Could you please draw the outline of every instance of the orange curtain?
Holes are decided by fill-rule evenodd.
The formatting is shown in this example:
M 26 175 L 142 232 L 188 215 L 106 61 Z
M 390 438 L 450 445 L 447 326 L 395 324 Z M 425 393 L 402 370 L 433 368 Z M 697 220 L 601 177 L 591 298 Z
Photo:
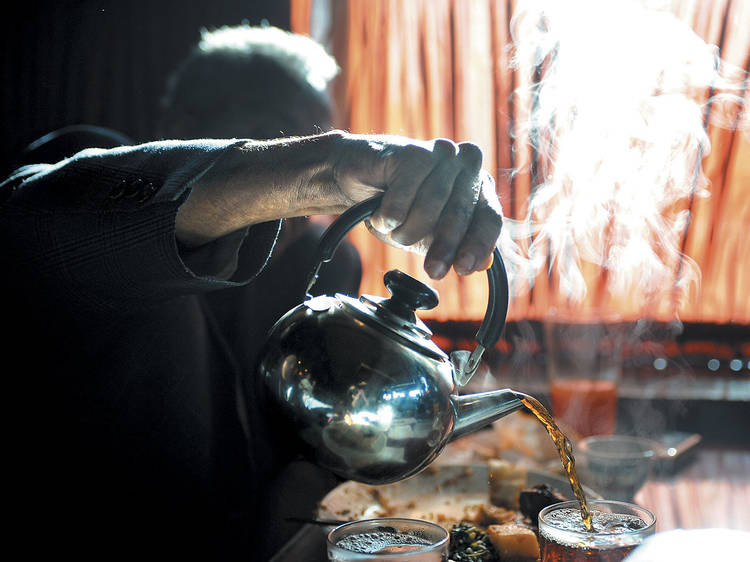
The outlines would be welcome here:
M 316 0 L 291 0 L 292 30 L 309 34 L 313 17 L 327 17 L 330 31 L 327 37 L 315 37 L 327 44 L 343 69 L 334 86 L 338 127 L 360 133 L 394 133 L 420 138 L 448 137 L 457 141 L 472 140 L 484 150 L 484 167 L 494 174 L 506 217 L 522 222 L 527 215 L 532 194 L 550 170 L 539 149 L 545 139 L 528 139 L 535 131 L 527 127 L 534 108 L 533 72 L 522 72 L 511 64 L 512 24 L 516 1 L 479 0 L 334 0 L 324 3 L 328 10 L 316 10 Z M 750 324 L 750 239 L 746 231 L 750 221 L 750 144 L 739 109 L 728 115 L 735 123 L 709 127 L 710 153 L 700 155 L 710 197 L 685 197 L 670 210 L 690 211 L 678 239 L 685 257 L 670 262 L 676 281 L 691 259 L 700 269 L 701 281 L 684 299 L 650 298 L 636 290 L 622 296 L 608 293 L 607 272 L 600 266 L 583 263 L 581 273 L 589 289 L 583 301 L 574 301 L 560 290 L 560 281 L 551 268 L 543 268 L 531 282 L 516 278 L 508 319 L 544 319 L 552 310 L 584 320 L 598 320 L 605 316 L 631 321 L 645 316 L 658 321 L 680 320 L 691 322 Z M 463 279 L 453 274 L 435 284 L 421 271 L 421 258 L 383 245 L 361 228 L 350 235 L 365 258 L 362 293 L 383 294 L 382 273 L 396 266 L 439 289 L 441 306 L 420 316 L 437 320 L 480 320 L 486 308 L 486 279 L 482 274 Z M 708 43 L 717 45 L 723 60 L 747 70 L 750 54 L 750 0 L 674 0 L 671 11 Z M 543 61 L 535 71 L 544 72 Z

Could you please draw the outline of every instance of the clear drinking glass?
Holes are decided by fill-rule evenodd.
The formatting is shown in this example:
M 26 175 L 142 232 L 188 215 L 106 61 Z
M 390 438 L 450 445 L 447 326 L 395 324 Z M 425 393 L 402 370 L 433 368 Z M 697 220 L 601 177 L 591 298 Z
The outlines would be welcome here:
M 369 561 L 438 562 L 447 560 L 449 543 L 449 534 L 442 526 L 426 521 L 402 518 L 378 518 L 346 523 L 335 528 L 328 534 L 327 543 L 328 560 L 337 562 L 360 561 Z
M 650 476 L 653 462 L 657 455 L 659 444 L 652 440 L 640 437 L 623 435 L 604 435 L 585 438 L 578 443 L 576 454 L 579 464 L 579 471 L 594 485 L 596 490 L 606 498 L 632 503 L 634 497 Z
M 571 501 L 554 504 L 543 509 L 539 515 L 539 537 L 542 562 L 566 562 L 589 561 L 616 562 L 623 560 L 648 537 L 654 534 L 656 521 L 655 516 L 648 510 L 634 504 L 609 500 L 589 500 L 588 505 L 591 511 L 594 532 L 587 531 L 582 520 L 578 502 Z
M 556 318 L 546 320 L 544 326 L 545 349 L 551 409 L 556 419 L 562 422 L 566 429 L 572 430 L 581 437 L 597 434 L 611 434 L 615 432 L 617 415 L 618 388 L 621 375 L 621 348 L 623 336 L 622 327 L 610 324 L 581 324 Z

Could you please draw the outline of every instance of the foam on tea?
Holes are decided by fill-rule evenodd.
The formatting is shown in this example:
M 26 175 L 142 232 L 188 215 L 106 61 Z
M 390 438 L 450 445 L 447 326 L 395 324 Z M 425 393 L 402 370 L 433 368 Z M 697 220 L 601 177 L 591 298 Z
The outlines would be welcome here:
M 347 536 L 336 542 L 336 546 L 352 551 L 366 554 L 399 553 L 414 551 L 430 545 L 430 541 L 422 537 L 400 532 L 383 530 L 383 531 L 366 532 Z
M 544 515 L 544 524 L 540 524 L 540 546 L 543 562 L 570 562 L 581 561 L 618 562 L 626 558 L 628 554 L 638 546 L 642 540 L 639 531 L 646 529 L 647 525 L 639 516 L 629 514 L 604 512 L 594 509 L 590 511 L 594 531 L 590 532 L 586 527 L 577 508 L 560 508 Z
M 596 510 L 590 510 L 594 533 L 606 534 L 617 534 L 626 533 L 644 528 L 646 525 L 640 517 L 634 515 L 604 512 Z M 551 525 L 558 529 L 565 531 L 585 532 L 588 531 L 576 509 L 570 508 L 566 509 L 560 509 L 547 514 L 546 521 Z

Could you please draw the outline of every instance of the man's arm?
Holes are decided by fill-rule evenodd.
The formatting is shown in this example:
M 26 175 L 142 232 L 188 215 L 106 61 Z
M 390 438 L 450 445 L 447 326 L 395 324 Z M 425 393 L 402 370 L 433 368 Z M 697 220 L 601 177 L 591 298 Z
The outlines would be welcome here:
M 67 306 L 78 311 L 123 311 L 146 306 L 182 295 L 217 290 L 246 283 L 261 270 L 271 251 L 278 231 L 279 221 L 264 222 L 193 249 L 187 249 L 176 243 L 175 227 L 176 215 L 190 193 L 190 188 L 230 147 L 243 142 L 234 140 L 198 140 L 194 141 L 163 141 L 107 150 L 90 149 L 55 164 L 41 164 L 21 169 L 0 186 L 0 237 L 6 262 L 13 265 L 14 275 L 4 277 L 17 291 L 34 299 L 47 294 L 60 306 Z
M 500 231 L 502 214 L 491 177 L 481 170 L 482 157 L 480 149 L 472 143 L 456 144 L 448 140 L 424 141 L 394 137 L 333 132 L 309 137 L 268 141 L 249 141 L 229 149 L 193 186 L 189 198 L 179 209 L 176 220 L 176 237 L 187 246 L 199 246 L 242 228 L 275 219 L 316 214 L 336 214 L 369 197 L 385 191 L 382 204 L 371 219 L 372 226 L 385 239 L 404 246 L 421 245 L 426 252 L 425 269 L 432 278 L 441 279 L 451 267 L 463 275 L 486 268 Z

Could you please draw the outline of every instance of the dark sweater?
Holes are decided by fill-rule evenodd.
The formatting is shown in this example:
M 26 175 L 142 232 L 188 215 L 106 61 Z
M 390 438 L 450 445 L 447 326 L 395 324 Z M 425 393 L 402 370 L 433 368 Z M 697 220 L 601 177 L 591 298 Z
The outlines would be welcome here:
M 6 462 L 11 468 L 7 510 L 14 522 L 9 534 L 29 554 L 73 554 L 82 559 L 150 554 L 194 557 L 200 553 L 212 560 L 263 560 L 281 543 L 276 529 L 269 529 L 274 479 L 294 457 L 294 435 L 279 435 L 266 424 L 265 404 L 253 381 L 254 364 L 263 335 L 277 317 L 302 299 L 302 287 L 319 231 L 309 230 L 260 274 L 273 249 L 280 224 L 272 222 L 237 232 L 197 250 L 187 251 L 175 242 L 174 221 L 179 206 L 189 196 L 190 184 L 218 159 L 232 141 L 167 141 L 104 152 L 86 151 L 63 163 L 26 168 L 0 187 L 0 235 L 6 267 L 3 277 L 6 326 L 12 331 L 3 345 L 6 407 Z M 357 255 L 350 246 L 340 254 L 321 290 L 357 291 L 360 271 Z M 236 269 L 228 280 L 211 275 L 235 261 Z M 311 482 L 335 483 L 311 473 Z M 306 498 L 298 507 L 308 510 L 314 498 Z

